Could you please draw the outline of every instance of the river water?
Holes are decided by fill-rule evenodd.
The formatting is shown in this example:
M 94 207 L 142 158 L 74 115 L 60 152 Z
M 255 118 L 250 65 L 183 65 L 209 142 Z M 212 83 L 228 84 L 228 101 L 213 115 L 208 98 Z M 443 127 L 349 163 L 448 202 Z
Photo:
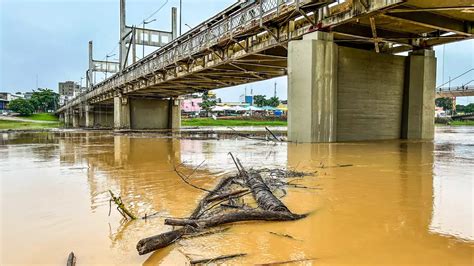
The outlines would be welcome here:
M 214 139 L 192 138 L 169 138 L 148 134 L 120 135 L 104 132 L 13 133 L 0 135 L 1 235 L 0 264 L 43 264 L 64 265 L 70 251 L 75 251 L 79 264 L 182 265 L 190 259 L 210 258 L 228 254 L 247 252 L 247 256 L 226 261 L 230 264 L 260 264 L 296 260 L 302 260 L 309 265 L 359 264 L 370 265 L 391 264 L 474 265 L 473 203 L 474 175 L 474 127 L 437 127 L 435 142 L 389 141 L 325 144 L 294 144 L 266 142 L 239 138 Z M 271 167 L 286 168 L 315 173 L 294 182 L 315 189 L 289 188 L 282 200 L 295 213 L 312 213 L 308 218 L 294 222 L 254 222 L 235 225 L 224 233 L 184 240 L 157 252 L 142 257 L 137 254 L 135 246 L 140 239 L 170 230 L 163 222 L 164 217 L 187 217 L 204 193 L 185 184 L 173 171 L 174 165 L 182 164 L 179 169 L 187 174 L 204 161 L 200 169 L 192 175 L 191 181 L 198 186 L 212 188 L 220 178 L 237 172 L 228 152 L 233 152 L 247 168 Z M 159 212 L 155 219 L 125 222 L 113 207 L 109 217 L 109 189 L 120 195 L 131 211 L 140 215 Z M 283 237 L 276 234 L 287 234 L 294 238 Z

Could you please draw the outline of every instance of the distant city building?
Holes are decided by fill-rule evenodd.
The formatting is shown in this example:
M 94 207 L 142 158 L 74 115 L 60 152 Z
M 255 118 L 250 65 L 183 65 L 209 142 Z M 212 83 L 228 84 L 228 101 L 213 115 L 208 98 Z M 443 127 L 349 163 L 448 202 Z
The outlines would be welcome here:
M 59 82 L 58 85 L 58 89 L 60 97 L 59 98 L 59 105 L 63 105 L 74 98 L 78 96 L 83 92 L 86 91 L 86 87 L 81 87 L 80 85 L 73 81 L 67 81 L 63 82 Z
M 25 99 L 29 99 L 28 100 L 32 98 L 33 92 L 26 92 L 23 94 Z
M 58 87 L 60 96 L 74 97 L 78 90 L 79 92 L 80 90 L 80 86 L 73 81 L 67 81 L 63 82 L 59 82 Z
M 0 111 L 4 111 L 8 110 L 8 103 L 13 100 L 21 98 L 24 98 L 23 94 L 19 93 L 14 94 L 6 92 L 0 92 Z
M 203 101 L 202 97 L 197 95 L 186 95 L 181 101 L 181 110 L 186 113 L 199 113 L 201 110 L 202 109 L 200 105 Z

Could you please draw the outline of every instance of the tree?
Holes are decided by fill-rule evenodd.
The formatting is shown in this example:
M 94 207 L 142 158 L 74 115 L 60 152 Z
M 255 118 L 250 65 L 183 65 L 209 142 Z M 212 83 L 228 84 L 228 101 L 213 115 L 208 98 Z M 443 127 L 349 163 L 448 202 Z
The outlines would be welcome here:
M 471 103 L 465 106 L 463 105 L 456 105 L 456 108 L 457 112 L 464 113 L 474 113 L 474 103 Z
M 278 97 L 271 97 L 270 99 L 266 101 L 266 106 L 277 107 L 280 105 L 280 101 Z
M 36 111 L 41 112 L 46 112 L 50 110 L 54 110 L 58 107 L 59 99 L 59 94 L 58 94 L 54 92 L 50 89 L 38 89 L 38 91 L 34 91 L 31 98 L 31 102 L 33 105 Z
M 9 109 L 13 111 L 14 112 L 20 113 L 21 116 L 27 116 L 31 115 L 34 111 L 34 107 L 31 102 L 22 98 L 18 98 L 20 99 L 17 99 L 10 101 L 8 105 Z
M 203 99 L 202 103 L 199 104 L 201 108 L 208 112 L 211 111 L 212 107 L 214 107 L 216 104 L 216 100 L 215 96 L 209 96 L 209 95 L 208 91 L 207 91 L 203 93 L 202 98 Z
M 264 95 L 256 95 L 253 97 L 253 101 L 254 105 L 258 106 L 259 107 L 265 106 L 267 102 L 266 96 Z
M 453 102 L 452 98 L 439 98 L 435 100 L 435 103 L 437 107 L 442 107 L 445 111 L 454 109 L 453 108 Z

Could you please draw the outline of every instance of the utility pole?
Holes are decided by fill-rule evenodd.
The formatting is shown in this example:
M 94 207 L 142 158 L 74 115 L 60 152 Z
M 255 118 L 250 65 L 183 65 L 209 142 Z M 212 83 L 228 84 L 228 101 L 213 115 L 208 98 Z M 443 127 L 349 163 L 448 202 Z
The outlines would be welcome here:
M 274 96 L 276 99 L 277 95 L 277 84 L 275 81 L 274 86 Z
M 179 3 L 179 24 L 180 22 L 179 27 L 179 36 L 183 35 L 182 34 L 182 0 L 180 0 Z
M 125 63 L 127 55 L 126 40 L 125 41 L 126 29 L 126 9 L 125 11 L 126 5 L 125 0 L 120 0 L 120 42 L 119 47 L 120 45 L 119 52 L 119 61 L 120 71 L 122 71 L 125 67 Z

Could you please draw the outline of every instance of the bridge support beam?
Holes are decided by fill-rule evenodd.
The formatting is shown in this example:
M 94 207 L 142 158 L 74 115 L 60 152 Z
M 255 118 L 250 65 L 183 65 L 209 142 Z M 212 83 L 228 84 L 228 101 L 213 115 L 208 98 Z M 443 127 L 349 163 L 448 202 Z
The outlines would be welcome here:
M 290 41 L 288 52 L 288 139 L 293 142 L 322 142 L 403 139 L 434 139 L 434 103 L 435 97 L 436 59 L 432 50 L 415 51 L 408 56 L 400 56 L 340 46 L 333 43 L 331 33 L 315 32 L 304 36 L 303 40 Z
M 407 81 L 407 87 L 405 91 L 404 114 L 404 121 L 402 137 L 406 139 L 434 139 L 434 121 L 436 77 L 436 60 L 434 50 L 417 50 L 409 54 L 409 63 Z
M 130 102 L 128 97 L 124 96 L 118 96 L 114 98 L 114 128 L 119 130 L 122 129 L 129 129 L 131 128 L 130 119 Z
M 64 113 L 64 123 L 66 127 L 70 127 L 72 123 L 71 120 L 71 114 L 69 110 L 66 110 Z
M 290 141 L 301 142 L 331 142 L 336 141 L 337 103 L 336 101 L 337 93 L 337 46 L 332 40 L 332 34 L 321 32 L 317 32 L 307 35 L 300 41 L 294 41 L 290 42 L 288 52 L 288 100 L 289 104 L 288 127 L 288 137 Z
M 72 114 L 72 125 L 75 129 L 76 128 L 80 127 L 80 120 L 79 113 L 76 113 L 73 109 Z
M 125 129 L 139 130 L 154 129 L 179 129 L 181 125 L 181 114 L 180 103 L 178 99 L 141 98 L 137 97 L 116 97 L 114 100 L 114 126 L 116 130 Z
M 86 105 L 85 108 L 85 127 L 88 128 L 92 128 L 95 126 L 95 122 L 94 118 L 95 118 L 94 110 L 92 105 Z

